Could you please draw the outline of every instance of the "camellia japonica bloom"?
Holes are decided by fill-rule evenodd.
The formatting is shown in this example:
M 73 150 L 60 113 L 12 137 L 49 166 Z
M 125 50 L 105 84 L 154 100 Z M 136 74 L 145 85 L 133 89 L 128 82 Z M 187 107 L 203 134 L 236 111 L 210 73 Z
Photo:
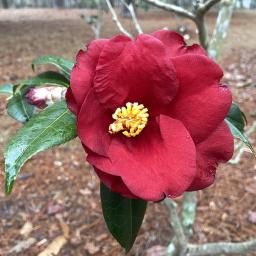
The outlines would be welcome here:
M 86 51 L 80 50 L 77 55 L 76 62 L 71 74 L 71 86 L 68 90 L 66 96 L 69 109 L 77 116 L 77 128 L 79 137 L 87 154 L 87 160 L 94 168 L 101 181 L 113 191 L 130 198 L 141 198 L 145 200 L 159 201 L 167 197 L 176 197 L 187 191 L 199 190 L 205 188 L 214 182 L 217 167 L 220 162 L 226 162 L 231 158 L 233 151 L 233 138 L 224 120 L 230 108 L 232 100 L 230 90 L 225 86 L 220 84 L 223 73 L 220 67 L 208 57 L 204 49 L 198 45 L 186 46 L 183 37 L 175 32 L 165 30 L 161 30 L 153 33 L 140 35 L 134 40 L 124 36 L 116 36 L 110 39 L 103 39 L 92 41 L 88 46 Z

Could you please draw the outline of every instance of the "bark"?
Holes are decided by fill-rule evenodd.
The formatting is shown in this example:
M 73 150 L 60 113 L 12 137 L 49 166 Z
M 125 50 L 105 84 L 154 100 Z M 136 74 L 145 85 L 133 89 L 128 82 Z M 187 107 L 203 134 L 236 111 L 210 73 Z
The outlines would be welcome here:
M 230 23 L 235 2 L 235 0 L 225 0 L 221 2 L 221 6 L 217 19 L 215 28 L 208 48 L 208 52 L 209 56 L 216 60 L 220 57 L 222 48 L 225 40 L 227 36 Z
M 9 8 L 8 0 L 2 0 L 2 4 L 3 8 L 7 9 L 8 8 Z

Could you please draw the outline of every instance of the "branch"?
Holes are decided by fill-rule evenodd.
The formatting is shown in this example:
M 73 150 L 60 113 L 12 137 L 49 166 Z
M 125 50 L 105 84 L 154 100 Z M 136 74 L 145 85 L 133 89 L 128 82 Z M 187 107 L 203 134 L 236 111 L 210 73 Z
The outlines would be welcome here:
M 146 2 L 161 9 L 171 12 L 174 12 L 179 15 L 190 19 L 195 20 L 195 14 L 181 7 L 174 5 L 162 2 L 163 1 L 157 0 L 143 0 Z
M 168 198 L 166 200 L 165 198 L 165 203 L 169 209 L 170 213 L 170 219 L 171 225 L 173 229 L 175 235 L 177 246 L 176 251 L 178 254 L 179 255 L 183 255 L 185 252 L 187 248 L 187 240 L 181 223 L 179 217 L 177 213 L 177 204 L 172 200 Z
M 139 23 L 135 12 L 134 7 L 132 3 L 132 1 L 129 5 L 124 1 L 126 0 L 120 0 L 129 11 L 131 15 L 133 23 L 134 23 L 135 28 L 138 33 L 139 34 L 143 34 L 142 28 L 141 27 Z
M 228 254 L 237 254 L 239 255 L 251 252 L 256 250 L 256 239 L 252 240 L 249 240 L 244 242 L 236 243 L 227 242 L 209 243 L 201 245 L 189 245 L 187 255 L 190 256 L 199 256 L 214 255 L 223 254 L 221 253 Z
M 200 9 L 201 11 L 201 12 L 205 13 L 209 11 L 213 6 L 221 1 L 222 0 L 209 0 L 205 2 Z
M 188 239 L 193 233 L 193 226 L 195 219 L 196 215 L 197 201 L 197 196 L 196 192 L 186 192 L 183 197 L 182 212 L 181 216 L 182 218 L 182 224 L 185 234 L 187 237 Z
M 105 0 L 107 4 L 112 16 L 112 20 L 116 23 L 117 26 L 120 31 L 121 32 L 125 35 L 131 38 L 133 38 L 131 34 L 124 28 L 118 18 L 116 13 L 109 0 Z
M 214 31 L 209 46 L 208 52 L 210 56 L 211 57 L 216 60 L 217 60 L 220 55 L 220 54 L 223 44 L 224 41 L 227 36 L 228 30 L 232 15 L 233 9 L 233 7 L 235 0 L 224 0 L 222 4 L 217 19 Z
M 204 15 L 197 15 L 195 21 L 198 31 L 199 35 L 197 36 L 199 36 L 199 40 L 202 47 L 206 50 L 207 50 L 208 46 L 208 34 Z

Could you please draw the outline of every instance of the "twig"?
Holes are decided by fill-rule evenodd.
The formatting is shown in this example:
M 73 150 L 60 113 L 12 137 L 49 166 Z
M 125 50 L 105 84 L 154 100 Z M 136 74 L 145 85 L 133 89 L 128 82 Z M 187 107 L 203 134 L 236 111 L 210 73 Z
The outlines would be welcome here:
M 188 251 L 186 255 L 187 256 L 199 256 L 214 255 L 218 255 L 223 253 L 226 254 L 237 254 L 239 255 L 251 252 L 256 250 L 256 239 L 252 240 L 238 243 L 224 242 L 212 243 L 208 243 L 201 245 L 189 245 L 188 247 Z
M 125 29 L 119 20 L 116 13 L 109 0 L 105 0 L 107 4 L 112 16 L 112 20 L 116 23 L 117 26 L 120 31 L 121 32 L 125 35 L 131 38 L 133 38 L 131 34 Z
M 181 7 L 174 5 L 165 3 L 159 0 L 143 0 L 146 2 L 166 11 L 173 12 L 179 15 L 190 19 L 193 20 L 197 27 L 199 34 L 199 40 L 201 45 L 206 49 L 207 49 L 208 45 L 208 36 L 207 29 L 205 21 L 205 15 L 208 10 L 214 5 L 221 1 L 219 0 L 209 0 L 205 3 L 204 4 L 201 0 L 195 3 L 195 10 L 191 12 Z
M 179 15 L 190 19 L 195 20 L 195 14 L 181 7 L 171 4 L 165 3 L 159 0 L 143 0 L 146 2 L 157 7 L 167 11 L 174 12 Z
M 129 11 L 131 15 L 133 23 L 134 23 L 135 28 L 138 33 L 138 34 L 142 34 L 143 32 L 141 27 L 139 23 L 135 12 L 134 7 L 132 3 L 132 1 L 129 5 L 124 1 L 126 0 L 120 0 Z
M 205 20 L 205 14 L 200 14 L 198 13 L 197 17 L 196 15 L 195 23 L 197 27 L 198 31 L 199 41 L 203 48 L 207 50 L 208 46 L 208 34 L 206 25 Z
M 197 196 L 196 192 L 186 192 L 183 197 L 182 212 L 181 216 L 182 218 L 182 223 L 185 234 L 187 237 L 188 239 L 193 233 L 193 227 L 192 229 L 195 220 L 196 214 L 197 200 Z
M 220 54 L 223 44 L 224 41 L 227 36 L 229 26 L 232 15 L 234 3 L 235 3 L 235 0 L 224 0 L 219 11 L 214 31 L 213 32 L 212 38 L 209 44 L 208 50 L 209 56 L 216 60 L 217 60 L 220 55 Z
M 181 223 L 179 217 L 177 213 L 177 204 L 172 200 L 168 198 L 166 200 L 165 198 L 165 203 L 169 209 L 170 213 L 170 220 L 174 233 L 175 233 L 177 249 L 175 247 L 177 255 L 184 255 L 187 249 L 187 240 Z
M 221 1 L 222 0 L 209 0 L 205 2 L 202 6 L 201 11 L 205 13 L 209 11 L 213 6 Z

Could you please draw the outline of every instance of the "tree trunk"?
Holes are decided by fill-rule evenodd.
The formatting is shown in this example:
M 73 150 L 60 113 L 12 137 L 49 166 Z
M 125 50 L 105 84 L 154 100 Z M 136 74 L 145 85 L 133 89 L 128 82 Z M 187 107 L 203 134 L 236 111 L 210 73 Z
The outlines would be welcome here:
M 221 50 L 223 46 L 224 40 L 226 39 L 232 15 L 233 9 L 235 2 L 235 0 L 227 0 L 224 2 L 222 2 L 217 19 L 215 28 L 212 37 L 208 50 L 208 55 L 217 61 L 221 54 Z
M 243 1 L 244 0 L 239 0 L 239 6 L 242 10 L 244 8 Z
M 255 9 L 256 7 L 256 0 L 251 0 L 250 7 L 250 9 Z
M 2 0 L 2 4 L 3 8 L 7 8 L 5 9 L 9 8 L 8 1 L 9 0 Z

